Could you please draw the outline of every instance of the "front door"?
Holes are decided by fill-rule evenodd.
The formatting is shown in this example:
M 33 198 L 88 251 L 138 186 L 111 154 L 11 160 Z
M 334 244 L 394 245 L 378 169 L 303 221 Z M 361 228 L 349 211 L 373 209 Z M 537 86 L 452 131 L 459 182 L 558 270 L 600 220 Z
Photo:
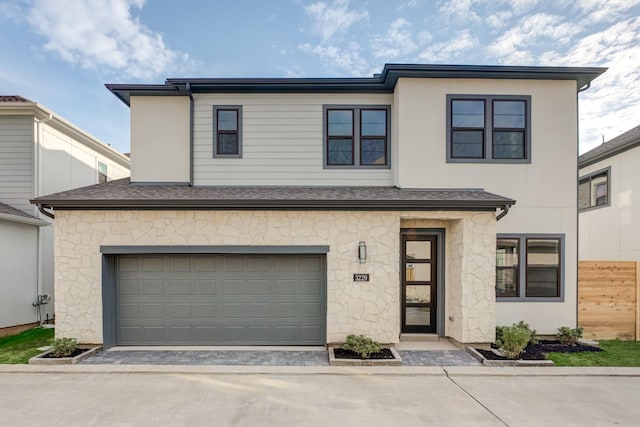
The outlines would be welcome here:
M 402 235 L 402 252 L 401 256 L 402 266 L 401 296 L 402 300 L 402 333 L 436 333 L 436 320 L 437 264 L 436 259 L 437 237 L 433 235 L 414 235 Z

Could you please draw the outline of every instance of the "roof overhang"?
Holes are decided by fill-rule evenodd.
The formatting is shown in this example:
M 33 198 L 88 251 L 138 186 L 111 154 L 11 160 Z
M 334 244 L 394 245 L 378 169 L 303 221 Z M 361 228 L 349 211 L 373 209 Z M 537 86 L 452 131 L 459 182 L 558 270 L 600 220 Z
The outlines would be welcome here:
M 51 224 L 46 221 L 42 220 L 35 217 L 30 216 L 14 215 L 0 212 L 0 220 L 2 220 L 19 223 L 37 226 L 47 226 Z
M 168 78 L 163 85 L 119 84 L 106 84 L 105 86 L 126 105 L 130 105 L 130 96 L 187 96 L 191 93 L 392 93 L 399 78 L 446 78 L 563 80 L 576 80 L 578 89 L 587 87 L 590 82 L 606 71 L 604 67 L 544 67 L 522 66 L 446 65 L 410 64 L 386 64 L 381 73 L 369 78 Z

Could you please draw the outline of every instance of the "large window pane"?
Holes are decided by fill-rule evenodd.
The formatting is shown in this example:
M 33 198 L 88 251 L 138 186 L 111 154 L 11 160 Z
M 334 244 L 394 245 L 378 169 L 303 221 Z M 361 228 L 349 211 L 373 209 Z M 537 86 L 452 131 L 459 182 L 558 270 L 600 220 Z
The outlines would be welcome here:
M 495 131 L 493 135 L 493 157 L 504 159 L 518 158 L 520 159 L 525 157 L 524 132 L 518 131 Z
M 386 141 L 385 139 L 361 139 L 361 164 L 370 165 L 386 165 L 386 160 L 385 149 Z
M 518 278 L 519 260 L 519 239 L 497 239 L 496 264 L 496 297 L 515 297 L 519 296 L 519 283 Z
M 477 128 L 484 128 L 485 122 L 484 117 L 485 111 L 485 104 L 483 100 L 452 100 L 452 127 Z
M 591 185 L 589 179 L 579 182 L 579 198 L 578 202 L 579 206 L 579 209 L 585 209 L 591 207 L 590 200 L 590 189 Z
M 431 241 L 406 241 L 406 246 L 405 250 L 407 259 L 431 259 Z
M 364 136 L 386 136 L 386 110 L 361 110 L 361 134 Z
M 560 297 L 560 257 L 561 251 L 559 239 L 527 239 L 527 272 L 526 297 Z
M 427 263 L 407 263 L 405 267 L 406 279 L 407 281 L 411 281 L 424 282 L 431 281 L 431 264 Z
M 328 156 L 327 163 L 331 165 L 353 165 L 353 139 L 330 139 L 327 141 L 328 145 Z
M 457 158 L 483 158 L 484 135 L 484 131 L 452 131 L 452 139 L 451 156 Z
M 608 203 L 608 186 L 607 173 L 595 176 L 591 178 L 591 206 L 598 206 L 603 205 Z
M 406 291 L 405 299 L 406 303 L 430 303 L 431 299 L 431 285 L 409 285 L 405 287 Z
M 218 146 L 217 148 L 218 154 L 238 154 L 238 137 L 237 133 L 222 133 L 218 135 Z
M 217 110 L 218 115 L 217 124 L 218 130 L 227 131 L 234 131 L 238 130 L 237 121 L 237 110 Z
M 520 128 L 524 129 L 525 125 L 525 101 L 494 101 L 493 106 L 493 124 L 494 128 Z
M 405 307 L 405 320 L 406 325 L 419 325 L 426 326 L 430 325 L 430 307 Z
M 352 136 L 353 132 L 353 110 L 328 110 L 328 136 Z

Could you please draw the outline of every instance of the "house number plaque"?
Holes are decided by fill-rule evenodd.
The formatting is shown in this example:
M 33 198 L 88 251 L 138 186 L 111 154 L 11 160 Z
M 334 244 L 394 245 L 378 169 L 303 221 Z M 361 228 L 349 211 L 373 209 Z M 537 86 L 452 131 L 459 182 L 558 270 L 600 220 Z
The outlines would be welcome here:
M 369 282 L 369 274 L 354 274 L 353 277 L 353 281 L 356 282 Z

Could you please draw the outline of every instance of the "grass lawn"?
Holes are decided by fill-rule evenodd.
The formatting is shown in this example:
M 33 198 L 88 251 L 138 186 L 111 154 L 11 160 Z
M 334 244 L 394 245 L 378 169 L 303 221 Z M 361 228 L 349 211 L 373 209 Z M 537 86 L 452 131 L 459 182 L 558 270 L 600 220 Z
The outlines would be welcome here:
M 551 360 L 558 366 L 600 366 L 623 367 L 640 367 L 640 341 L 600 340 L 600 348 L 605 351 L 601 352 L 563 353 L 548 353 L 547 358 Z
M 0 364 L 26 364 L 30 358 L 40 353 L 37 347 L 42 347 L 50 344 L 50 340 L 54 337 L 54 329 L 35 328 L 15 335 L 0 337 Z

